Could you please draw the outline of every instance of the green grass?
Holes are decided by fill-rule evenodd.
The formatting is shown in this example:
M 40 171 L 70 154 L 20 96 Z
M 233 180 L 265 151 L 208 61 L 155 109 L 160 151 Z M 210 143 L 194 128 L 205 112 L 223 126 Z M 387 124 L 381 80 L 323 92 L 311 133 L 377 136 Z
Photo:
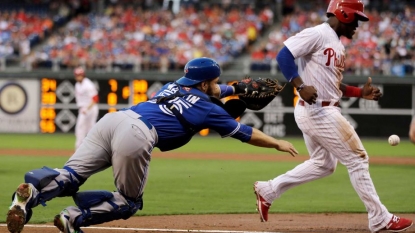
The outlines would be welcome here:
M 73 134 L 0 134 L 0 149 L 73 149 L 75 145 L 75 138 Z
M 0 149 L 8 148 L 9 149 L 64 149 L 73 150 L 75 139 L 73 134 L 0 134 Z M 198 153 L 202 152 L 217 153 L 231 153 L 274 154 L 283 154 L 272 149 L 255 147 L 231 138 L 225 138 L 223 139 L 218 136 L 212 136 L 204 137 L 196 136 L 186 145 L 181 148 L 174 150 L 180 152 L 185 152 Z M 390 157 L 394 156 L 399 157 L 415 157 L 415 146 L 407 139 L 403 138 L 398 146 L 390 146 L 387 141 L 387 138 L 382 139 L 361 139 L 370 157 L 371 156 L 379 156 Z M 302 155 L 309 155 L 305 147 L 304 140 L 300 137 L 288 137 L 283 139 L 293 143 Z
M 253 192 L 252 185 L 255 181 L 271 179 L 295 167 L 297 162 L 235 161 L 197 160 L 180 160 L 155 158 L 151 163 L 150 174 L 144 197 L 144 209 L 136 214 L 143 215 L 221 213 L 255 213 L 255 198 Z M 334 212 L 366 212 L 365 208 L 352 187 L 345 167 L 339 164 L 336 172 L 332 176 L 306 184 L 301 185 L 288 191 L 279 199 L 274 202 L 270 212 L 295 213 Z M 402 212 L 411 213 L 415 212 L 415 200 L 412 196 L 415 192 L 415 166 L 370 165 L 370 171 L 378 193 L 383 203 L 392 212 Z M 1 156 L 0 177 L 0 183 L 2 187 L 0 194 L 0 207 L 4 214 L 0 218 L 0 222 L 4 222 L 7 209 L 10 204 L 11 196 L 18 184 L 22 182 L 25 172 L 46 165 L 53 168 L 62 166 L 68 158 L 62 157 L 39 157 Z M 0 149 L 9 148 L 30 148 L 73 149 L 74 141 L 73 135 L 24 135 L 12 134 L 10 135 L 0 135 Z M 196 137 L 193 141 L 177 151 L 188 152 L 275 153 L 275 150 L 258 148 L 243 144 L 234 139 L 220 139 L 216 137 L 200 138 Z M 414 146 L 403 142 L 397 147 L 388 146 L 387 141 L 365 140 L 364 143 L 371 156 L 395 156 L 406 157 L 413 156 Z M 68 205 L 73 205 L 72 199 L 68 197 L 54 199 L 48 203 L 47 207 L 39 206 L 35 208 L 32 223 L 50 222 L 55 214 Z M 82 186 L 81 190 L 101 189 L 110 190 L 116 189 L 113 183 L 111 168 L 93 176 Z M 300 151 L 305 149 L 302 139 L 287 139 L 293 141 Z

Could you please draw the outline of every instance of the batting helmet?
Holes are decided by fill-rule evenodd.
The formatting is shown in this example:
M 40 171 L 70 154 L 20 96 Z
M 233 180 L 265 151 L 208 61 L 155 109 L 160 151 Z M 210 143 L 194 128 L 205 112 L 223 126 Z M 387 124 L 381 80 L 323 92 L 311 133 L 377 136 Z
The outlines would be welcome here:
M 355 16 L 357 16 L 359 21 L 369 21 L 369 19 L 364 13 L 364 4 L 359 0 L 331 0 L 327 10 L 327 16 L 329 16 L 329 14 L 333 14 L 340 22 L 347 23 L 351 23 L 355 20 Z
M 76 76 L 80 75 L 84 75 L 85 73 L 84 69 L 81 67 L 79 67 L 74 70 L 74 75 L 78 75 Z
M 219 77 L 221 73 L 220 65 L 214 60 L 206 57 L 202 57 L 191 60 L 185 65 L 184 70 L 185 75 L 175 82 L 179 84 L 185 86 L 191 86 L 207 80 L 210 80 Z

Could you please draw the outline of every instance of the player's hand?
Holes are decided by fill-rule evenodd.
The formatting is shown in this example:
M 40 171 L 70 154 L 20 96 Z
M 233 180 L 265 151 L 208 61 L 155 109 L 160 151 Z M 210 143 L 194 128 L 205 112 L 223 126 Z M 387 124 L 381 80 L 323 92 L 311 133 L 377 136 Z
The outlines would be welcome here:
M 296 154 L 297 155 L 298 155 L 298 151 L 295 148 L 290 142 L 283 140 L 278 140 L 278 146 L 276 148 L 277 150 L 290 153 L 294 158 Z
M 317 90 L 313 87 L 315 86 L 304 86 L 302 90 L 299 93 L 300 97 L 306 102 L 310 105 L 317 102 L 316 101 L 316 100 L 318 96 L 317 94 Z
M 362 98 L 370 100 L 373 100 L 378 101 L 382 94 L 379 89 L 380 88 L 374 87 L 371 85 L 372 81 L 371 77 L 368 77 L 368 79 L 365 85 L 363 86 L 362 91 Z

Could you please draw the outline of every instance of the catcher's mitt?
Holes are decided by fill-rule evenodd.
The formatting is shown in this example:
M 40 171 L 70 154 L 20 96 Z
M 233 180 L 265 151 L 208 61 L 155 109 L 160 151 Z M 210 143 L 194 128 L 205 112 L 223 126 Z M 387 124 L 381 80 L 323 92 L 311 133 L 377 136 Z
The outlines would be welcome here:
M 243 100 L 246 104 L 246 108 L 253 110 L 260 110 L 266 106 L 282 91 L 285 86 L 281 86 L 275 78 L 275 80 L 267 78 L 266 79 L 262 78 L 256 78 L 246 77 L 233 85 L 235 89 L 235 94 L 239 94 L 239 99 Z

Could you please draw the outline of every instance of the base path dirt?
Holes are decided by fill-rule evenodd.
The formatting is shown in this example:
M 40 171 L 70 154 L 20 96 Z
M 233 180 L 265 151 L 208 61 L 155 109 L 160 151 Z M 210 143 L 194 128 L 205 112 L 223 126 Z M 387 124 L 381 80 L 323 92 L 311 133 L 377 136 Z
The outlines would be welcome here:
M 163 216 L 139 216 L 124 220 L 113 221 L 109 223 L 99 225 L 95 225 L 91 228 L 83 228 L 85 233 L 128 233 L 133 232 L 137 233 L 141 232 L 145 233 L 156 232 L 174 232 L 223 233 L 227 232 L 232 233 L 258 232 L 291 233 L 299 232 L 334 233 L 350 232 L 357 233 L 370 233 L 366 214 L 270 214 L 268 222 L 260 222 L 258 214 L 235 214 L 227 215 L 185 215 Z M 56 233 L 59 231 L 49 223 L 42 225 L 30 225 L 26 226 L 22 233 Z M 8 233 L 6 226 L 3 223 L 0 227 L 0 233 Z M 415 219 L 415 214 L 403 214 L 400 216 Z M 415 233 L 415 226 L 404 232 L 407 233 Z
M 220 233 L 270 232 L 279 233 L 310 232 L 339 233 L 343 232 L 364 233 L 369 233 L 367 214 L 359 214 L 337 213 L 335 214 L 270 214 L 268 222 L 259 222 L 259 214 L 223 214 L 201 215 L 182 215 L 160 216 L 136 216 L 126 220 L 113 221 L 105 224 L 95 225 L 89 228 L 83 228 L 85 233 L 104 233 L 108 232 L 121 233 L 126 233 L 133 232 L 137 233 L 164 232 L 177 232 Z M 296 161 L 300 162 L 306 160 L 308 156 L 300 156 L 294 157 L 277 155 L 227 154 L 187 153 L 182 153 L 166 152 L 168 153 L 155 152 L 152 157 L 157 158 L 194 159 L 200 159 L 262 161 Z M 0 149 L 0 155 L 27 156 L 64 156 L 68 157 L 74 152 L 70 150 L 32 150 Z M 415 159 L 409 158 L 400 158 L 370 157 L 370 164 L 394 164 L 411 165 L 415 166 Z M 59 231 L 50 223 L 47 224 L 27 225 L 22 233 L 56 233 Z M 415 214 L 402 214 L 399 216 L 409 218 L 415 221 Z M 8 233 L 7 227 L 3 224 L 0 224 L 0 233 Z M 407 233 L 415 233 L 415 226 L 404 232 Z

